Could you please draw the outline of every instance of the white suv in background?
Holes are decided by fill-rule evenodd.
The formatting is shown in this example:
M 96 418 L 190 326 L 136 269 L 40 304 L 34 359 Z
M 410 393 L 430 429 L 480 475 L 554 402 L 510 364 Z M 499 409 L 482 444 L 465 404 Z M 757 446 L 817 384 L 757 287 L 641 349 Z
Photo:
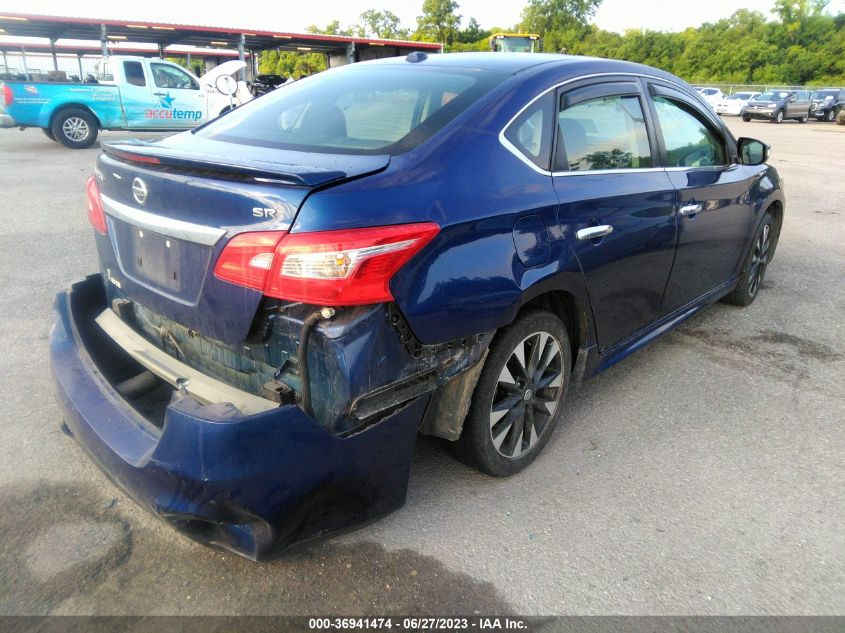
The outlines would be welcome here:
M 737 92 L 724 98 L 716 104 L 715 108 L 716 114 L 725 115 L 739 116 L 742 110 L 747 104 L 761 93 L 745 91 L 743 92 Z
M 709 87 L 699 87 L 695 89 L 710 105 L 713 108 L 726 96 L 720 89 Z

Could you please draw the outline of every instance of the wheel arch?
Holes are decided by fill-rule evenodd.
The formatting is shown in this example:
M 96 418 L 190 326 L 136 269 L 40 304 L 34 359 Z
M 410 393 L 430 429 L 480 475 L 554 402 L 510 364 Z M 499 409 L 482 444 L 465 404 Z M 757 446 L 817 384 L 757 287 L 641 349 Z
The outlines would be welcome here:
M 102 123 L 97 115 L 91 108 L 84 104 L 76 102 L 67 102 L 57 107 L 51 115 L 49 121 L 49 126 L 51 127 L 58 116 L 64 111 L 70 109 L 80 109 L 91 115 L 97 125 L 98 129 L 103 130 Z
M 518 312 L 517 316 L 529 311 L 537 309 L 545 310 L 555 315 L 563 322 L 570 340 L 570 345 L 572 369 L 576 366 L 579 350 L 585 347 L 588 339 L 589 323 L 587 313 L 574 294 L 565 290 L 556 289 L 543 292 L 523 303 Z

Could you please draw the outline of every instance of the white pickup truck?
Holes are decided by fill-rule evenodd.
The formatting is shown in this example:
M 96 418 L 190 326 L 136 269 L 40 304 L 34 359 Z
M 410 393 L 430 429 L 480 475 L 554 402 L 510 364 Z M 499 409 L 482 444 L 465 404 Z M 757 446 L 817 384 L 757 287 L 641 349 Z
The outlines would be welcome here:
M 40 127 L 48 137 L 74 149 L 89 147 L 96 140 L 99 130 L 177 131 L 195 127 L 252 98 L 245 83 L 235 81 L 232 77 L 246 66 L 245 61 L 233 60 L 220 65 L 199 78 L 179 65 L 159 59 L 117 55 L 103 58 L 97 64 L 96 83 L 9 81 L 0 82 L 0 127 Z

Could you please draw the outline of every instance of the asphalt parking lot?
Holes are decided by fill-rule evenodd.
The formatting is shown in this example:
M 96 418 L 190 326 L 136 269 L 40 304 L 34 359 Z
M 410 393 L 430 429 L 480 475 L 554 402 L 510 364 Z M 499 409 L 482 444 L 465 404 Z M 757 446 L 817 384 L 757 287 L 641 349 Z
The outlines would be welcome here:
M 115 488 L 59 428 L 60 415 L 51 392 L 47 354 L 52 296 L 71 282 L 95 270 L 94 241 L 85 214 L 84 184 L 99 148 L 70 152 L 35 131 L 0 130 L 0 365 L 3 430 L 0 461 L 0 614 L 383 614 L 387 613 L 652 614 L 845 614 L 845 326 L 845 127 L 819 123 L 746 123 L 730 119 L 735 136 L 755 136 L 773 145 L 772 162 L 786 179 L 787 209 L 778 251 L 758 300 L 747 310 L 720 304 L 571 393 L 563 425 L 531 469 L 505 481 L 485 477 L 450 459 L 436 440 L 419 439 L 405 508 L 373 525 L 260 565 L 195 544 L 156 521 Z M 106 132 L 103 140 L 127 136 Z

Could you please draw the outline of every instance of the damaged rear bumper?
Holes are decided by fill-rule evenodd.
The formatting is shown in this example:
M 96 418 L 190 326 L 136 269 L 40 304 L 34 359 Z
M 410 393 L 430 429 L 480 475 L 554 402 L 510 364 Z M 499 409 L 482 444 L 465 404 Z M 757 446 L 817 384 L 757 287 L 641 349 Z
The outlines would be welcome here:
M 192 397 L 176 399 L 166 406 L 162 427 L 154 425 L 113 388 L 122 362 L 136 362 L 112 342 L 93 321 L 106 305 L 100 277 L 93 276 L 57 295 L 55 320 L 51 334 L 50 353 L 57 394 L 64 416 L 64 426 L 115 483 L 146 508 L 192 538 L 231 550 L 257 560 L 298 542 L 374 520 L 403 506 L 416 435 L 429 398 L 427 394 L 409 401 L 356 434 L 340 437 L 329 432 L 295 405 L 285 405 L 246 415 L 230 405 L 204 405 Z

